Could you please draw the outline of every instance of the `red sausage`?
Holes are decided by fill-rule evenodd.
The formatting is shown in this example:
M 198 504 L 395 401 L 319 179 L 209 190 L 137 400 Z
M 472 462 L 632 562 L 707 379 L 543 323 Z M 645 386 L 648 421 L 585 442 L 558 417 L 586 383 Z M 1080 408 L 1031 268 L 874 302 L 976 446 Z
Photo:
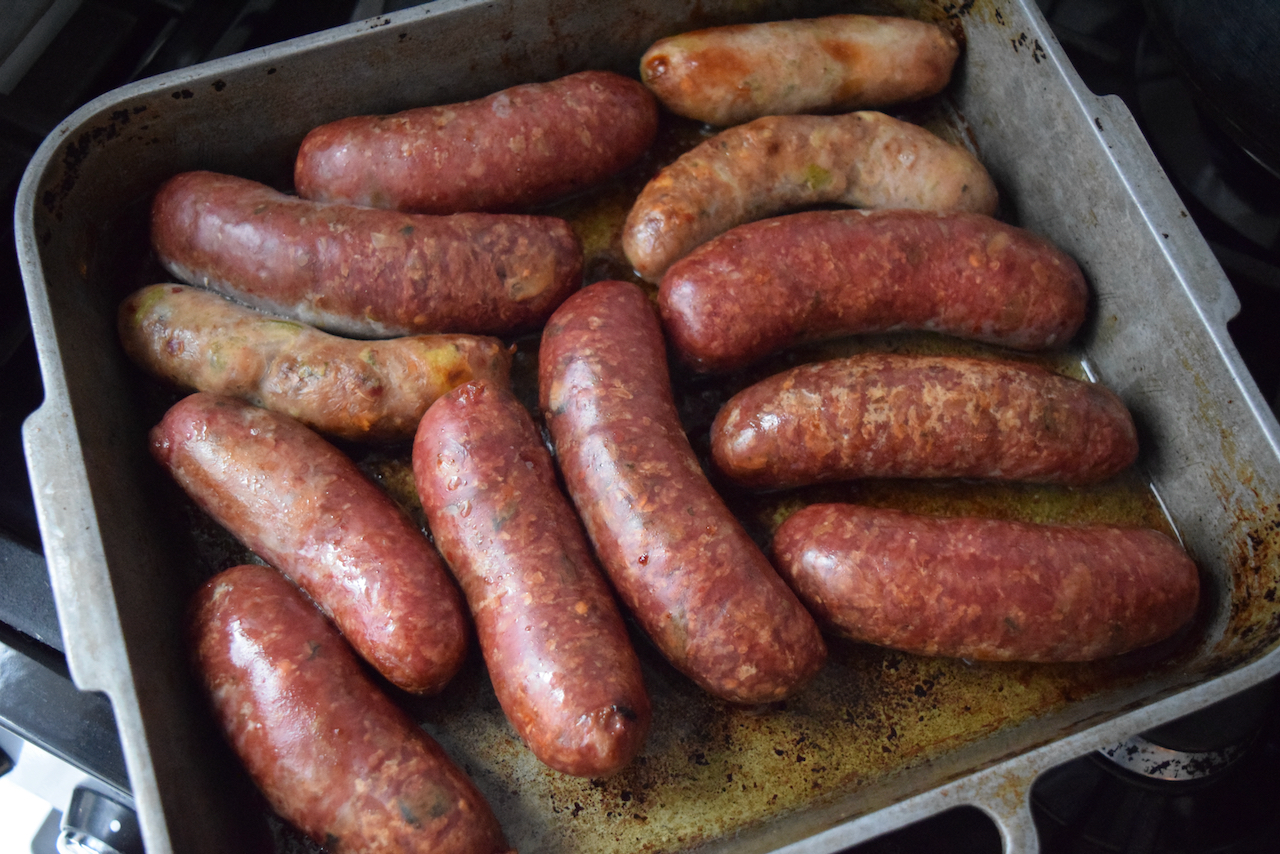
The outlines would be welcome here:
M 821 666 L 827 654 L 816 625 L 706 479 L 679 421 L 667 370 L 664 341 L 656 317 L 644 293 L 636 285 L 613 281 L 597 283 L 572 296 L 553 316 L 544 330 L 539 357 L 540 400 L 566 484 L 604 567 L 622 599 L 668 659 L 710 693 L 733 702 L 756 703 L 780 699 L 799 689 Z
M 152 203 L 151 242 L 163 266 L 183 281 L 216 290 L 257 308 L 337 333 L 361 337 L 390 337 L 431 332 L 457 332 L 499 335 L 536 328 L 564 298 L 581 284 L 582 250 L 568 223 L 558 218 L 470 213 L 444 217 L 422 216 L 301 200 L 246 179 L 207 172 L 188 172 L 166 181 Z
M 711 430 L 713 460 L 719 469 L 738 483 L 759 487 L 788 487 L 830 481 L 872 477 L 963 477 L 1080 485 L 1105 480 L 1134 463 L 1138 450 L 1136 429 L 1124 403 L 1105 387 L 1055 374 L 1040 367 L 1007 361 L 950 356 L 866 355 L 804 365 L 768 378 L 734 395 L 718 413 Z
M 1084 661 L 1120 654 L 1170 637 L 1194 616 L 1200 592 L 1196 566 L 1177 544 L 1158 531 L 1101 526 L 1075 527 L 972 518 L 938 518 L 852 505 L 824 504 L 808 506 L 789 517 L 777 530 L 773 547 L 776 565 L 819 620 L 851 638 L 916 653 L 982 660 Z
M 330 851 L 375 854 L 495 854 L 509 850 L 500 827 L 482 794 L 436 743 L 368 679 L 346 642 L 290 582 L 269 567 L 246 565 L 226 570 L 203 587 L 194 599 L 191 631 L 194 659 L 222 729 L 251 776 L 276 811 Z
M 414 109 L 387 116 L 360 116 L 340 120 L 311 131 L 303 141 L 295 164 L 295 185 L 304 198 L 434 214 L 511 209 L 544 203 L 601 181 L 635 162 L 651 145 L 657 130 L 657 102 L 639 82 L 606 71 L 585 71 L 548 82 L 516 86 L 470 102 Z
M 661 282 L 659 304 L 666 333 L 683 360 L 700 371 L 730 370 L 800 341 L 893 330 L 928 330 L 1023 350 L 1036 350 L 1064 346 L 1085 319 L 1089 290 L 1075 261 L 1039 236 L 980 214 L 892 210 L 868 212 L 843 210 L 799 213 L 740 226 L 699 247 L 669 269 Z
M 496 694 L 510 722 L 538 759 L 556 770 L 578 776 L 605 776 L 620 770 L 641 750 L 652 712 L 637 658 L 610 590 L 590 552 L 579 520 L 557 484 L 551 459 L 528 412 L 510 392 L 478 380 L 455 389 L 432 405 L 419 426 L 412 455 L 415 480 L 435 540 L 467 597 Z
M 174 405 L 151 433 L 151 452 L 200 507 L 260 557 L 292 578 L 336 624 L 355 649 L 393 683 L 410 692 L 437 692 L 460 668 L 467 650 L 469 627 L 462 599 L 435 549 L 378 487 L 366 478 L 349 458 L 296 420 L 226 397 L 197 392 Z

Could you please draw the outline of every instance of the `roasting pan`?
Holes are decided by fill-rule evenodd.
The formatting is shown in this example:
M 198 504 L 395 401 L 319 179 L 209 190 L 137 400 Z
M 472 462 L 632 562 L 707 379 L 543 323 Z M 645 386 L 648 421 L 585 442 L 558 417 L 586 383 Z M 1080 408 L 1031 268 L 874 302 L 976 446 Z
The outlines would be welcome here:
M 834 641 L 831 663 L 811 686 L 789 702 L 745 710 L 712 701 L 642 647 L 657 722 L 645 750 L 631 767 L 606 781 L 568 778 L 537 766 L 506 725 L 478 660 L 440 697 L 425 702 L 397 695 L 486 792 L 512 843 L 525 853 L 584 851 L 831 852 L 957 805 L 975 805 L 996 820 L 1007 851 L 1037 850 L 1027 797 L 1039 772 L 1234 694 L 1280 672 L 1280 429 L 1225 332 L 1239 304 L 1222 272 L 1119 99 L 1093 97 L 1071 68 L 1032 0 L 944 0 L 871 4 L 698 0 L 679 2 L 552 0 L 442 0 L 142 81 L 98 98 L 65 120 L 38 150 L 21 184 L 15 215 L 18 246 L 47 398 L 23 428 L 31 481 L 72 676 L 79 687 L 111 698 L 148 852 L 313 849 L 269 815 L 212 726 L 182 648 L 185 602 L 198 583 L 237 555 L 220 552 L 146 453 L 145 436 L 164 400 L 127 362 L 114 336 L 115 306 L 145 271 L 147 198 L 166 177 L 187 169 L 213 169 L 287 186 L 294 151 L 308 128 L 340 117 L 478 97 L 506 86 L 598 67 L 635 75 L 639 56 L 656 38 L 697 26 L 850 11 L 899 13 L 945 23 L 964 38 L 964 54 L 952 85 L 933 107 L 950 133 L 978 152 L 1002 191 L 1001 218 L 1045 235 L 1078 259 L 1094 293 L 1093 313 L 1069 355 L 1079 370 L 1116 390 L 1132 409 L 1142 437 L 1137 482 L 1101 491 L 1013 491 L 1020 512 L 1083 520 L 1109 511 L 1148 516 L 1177 533 L 1201 569 L 1206 598 L 1191 630 L 1157 648 L 1093 666 L 988 665 L 918 658 Z M 396 469 L 363 463 L 393 489 Z M 980 488 L 958 483 L 945 488 L 987 502 Z M 717 390 L 694 386 L 691 400 L 714 401 Z

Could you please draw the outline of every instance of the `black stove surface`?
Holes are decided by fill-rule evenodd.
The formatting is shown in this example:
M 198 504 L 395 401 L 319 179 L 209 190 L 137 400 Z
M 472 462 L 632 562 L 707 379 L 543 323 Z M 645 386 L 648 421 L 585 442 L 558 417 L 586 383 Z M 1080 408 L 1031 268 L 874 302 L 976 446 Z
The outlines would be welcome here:
M 1272 333 L 1280 312 L 1280 182 L 1248 160 L 1200 114 L 1150 30 L 1141 0 L 1038 0 L 1060 42 L 1092 92 L 1123 97 L 1230 278 L 1243 307 L 1228 329 L 1267 401 L 1280 398 L 1280 337 Z M 10 229 L 0 248 L 0 724 L 119 788 L 128 787 L 109 703 L 101 696 L 76 691 L 68 678 L 48 576 L 43 562 L 20 437 L 21 423 L 43 397 Z M 358 0 L 85 0 L 19 83 L 0 97 L 0 187 L 11 211 L 26 160 L 61 119 L 94 96 L 136 79 L 416 3 Z M 1249 739 L 1245 758 L 1214 778 L 1173 788 L 1132 775 L 1101 757 L 1084 757 L 1045 774 L 1033 792 L 1033 805 L 1045 852 L 1228 852 L 1266 849 L 1249 846 L 1280 831 L 1280 811 L 1272 807 L 1280 790 L 1280 716 L 1273 702 L 1264 721 Z M 850 854 L 892 854 L 896 852 L 996 852 L 1002 849 L 996 826 L 979 809 L 960 808 L 852 848 Z

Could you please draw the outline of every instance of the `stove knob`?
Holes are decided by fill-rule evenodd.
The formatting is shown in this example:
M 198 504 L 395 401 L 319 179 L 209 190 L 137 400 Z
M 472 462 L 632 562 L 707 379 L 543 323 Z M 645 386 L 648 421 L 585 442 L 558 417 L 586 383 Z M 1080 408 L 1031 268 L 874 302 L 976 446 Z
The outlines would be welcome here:
M 107 795 L 86 787 L 77 787 L 72 794 L 69 806 L 62 820 L 61 830 L 56 846 L 59 854 L 144 854 L 137 814 L 130 807 Z

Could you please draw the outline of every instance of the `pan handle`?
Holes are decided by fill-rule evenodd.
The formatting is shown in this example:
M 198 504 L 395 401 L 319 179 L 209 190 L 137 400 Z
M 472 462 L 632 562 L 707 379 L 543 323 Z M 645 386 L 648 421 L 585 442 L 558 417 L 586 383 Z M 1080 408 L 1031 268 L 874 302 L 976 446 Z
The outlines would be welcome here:
M 84 471 L 83 451 L 75 429 L 73 414 L 51 402 L 60 399 L 56 393 L 47 393 L 45 402 L 23 423 L 23 442 L 43 548 L 72 678 L 79 689 L 103 691 L 111 695 L 120 686 L 110 681 L 112 674 L 128 673 L 127 662 L 117 660 L 123 644 L 114 595 L 101 540 L 94 533 L 99 530 L 93 503 L 87 496 L 88 484 L 68 484 L 67 471 Z
M 1030 792 L 1035 779 L 1047 768 L 1033 761 L 1027 761 L 997 766 L 965 780 L 966 799 L 971 805 L 980 809 L 998 826 L 1004 854 L 1038 854 L 1040 847 L 1038 835 L 1030 807 Z

